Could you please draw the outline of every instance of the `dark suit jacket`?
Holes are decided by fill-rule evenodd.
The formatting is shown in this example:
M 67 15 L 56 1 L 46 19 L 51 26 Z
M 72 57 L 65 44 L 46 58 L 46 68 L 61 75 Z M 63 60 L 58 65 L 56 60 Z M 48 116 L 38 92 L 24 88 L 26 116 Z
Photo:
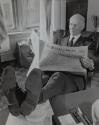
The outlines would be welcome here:
M 95 68 L 94 71 L 95 71 L 99 70 L 99 54 L 96 54 L 96 43 L 87 38 L 85 38 L 81 36 L 80 36 L 76 42 L 73 46 L 75 47 L 82 46 L 88 46 L 88 54 L 89 58 L 93 59 L 94 61 Z M 75 74 L 75 82 L 78 87 L 78 89 L 81 89 L 79 90 L 83 89 L 84 85 L 84 80 L 82 76 L 76 76 Z M 60 41 L 56 41 L 55 44 L 65 46 L 67 46 L 67 44 L 69 40 L 69 36 L 64 38 Z
M 75 47 L 80 46 L 88 46 L 88 54 L 89 58 L 93 59 L 94 61 L 95 67 L 95 71 L 98 70 L 99 70 L 99 55 L 96 51 L 97 45 L 95 41 L 91 41 L 90 39 L 86 38 L 85 38 L 82 36 L 79 37 L 79 38 L 73 46 Z M 54 44 L 65 46 L 67 46 L 67 44 L 69 40 L 69 36 L 64 38 L 62 38 L 64 39 L 60 41 L 56 41 Z

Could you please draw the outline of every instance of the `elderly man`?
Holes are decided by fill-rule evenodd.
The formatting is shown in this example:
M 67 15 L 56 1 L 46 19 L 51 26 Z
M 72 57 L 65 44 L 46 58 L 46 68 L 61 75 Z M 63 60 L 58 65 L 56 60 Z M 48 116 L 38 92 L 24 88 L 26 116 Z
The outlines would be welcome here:
M 16 88 L 16 84 L 15 77 L 16 76 L 12 75 L 9 76 L 9 74 L 15 74 L 14 73 L 13 69 L 9 68 L 6 68 L 3 74 L 2 79 L 3 84 L 2 85 L 3 91 L 5 92 L 9 102 L 10 102 L 9 109 L 12 114 L 17 116 L 17 115 L 21 114 L 25 116 L 30 114 L 35 108 L 37 104 L 59 94 L 75 92 L 81 90 L 83 90 L 85 85 L 85 79 L 83 76 L 72 74 L 74 73 L 66 72 L 43 72 L 39 69 L 33 69 L 29 75 L 25 83 L 25 87 L 26 91 L 24 92 L 22 92 L 20 88 L 17 86 Z M 89 71 L 94 71 L 99 68 L 98 66 L 99 58 L 98 60 L 98 55 L 94 55 L 96 51 L 96 43 L 89 41 L 82 37 L 81 32 L 83 31 L 85 24 L 85 20 L 83 16 L 79 14 L 74 14 L 70 19 L 69 28 L 70 32 L 70 36 L 67 37 L 62 39 L 61 41 L 55 42 L 55 44 L 57 44 L 61 46 L 71 46 L 75 47 L 80 46 L 88 46 L 89 51 L 90 53 L 88 58 L 82 58 L 81 61 L 82 66 L 88 70 Z

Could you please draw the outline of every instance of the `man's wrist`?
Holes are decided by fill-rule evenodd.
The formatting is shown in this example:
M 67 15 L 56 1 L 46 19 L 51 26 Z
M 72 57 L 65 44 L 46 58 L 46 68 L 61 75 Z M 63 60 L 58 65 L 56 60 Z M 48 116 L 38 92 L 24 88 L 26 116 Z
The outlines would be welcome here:
M 89 70 L 92 71 L 95 69 L 94 61 L 91 59 L 90 61 L 91 63 L 89 67 Z

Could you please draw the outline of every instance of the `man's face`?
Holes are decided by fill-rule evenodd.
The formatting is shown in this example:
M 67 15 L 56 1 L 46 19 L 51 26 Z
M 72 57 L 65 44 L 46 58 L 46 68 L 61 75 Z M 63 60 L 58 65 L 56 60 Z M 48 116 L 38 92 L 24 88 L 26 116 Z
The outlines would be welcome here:
M 78 18 L 72 17 L 71 19 L 70 17 L 69 29 L 70 35 L 74 35 L 73 36 L 80 34 L 82 30 L 82 21 Z

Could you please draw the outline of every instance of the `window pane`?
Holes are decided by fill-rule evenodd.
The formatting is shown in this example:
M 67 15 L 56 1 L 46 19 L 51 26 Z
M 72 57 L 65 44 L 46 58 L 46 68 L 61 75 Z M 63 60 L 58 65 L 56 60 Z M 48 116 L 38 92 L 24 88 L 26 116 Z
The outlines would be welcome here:
M 40 7 L 40 0 L 17 0 L 17 9 L 18 15 L 17 13 L 18 17 L 19 28 L 25 28 L 29 27 L 38 26 L 40 22 L 40 11 L 39 13 L 40 9 L 39 11 Z
M 8 30 L 14 28 L 14 24 L 13 17 L 12 5 L 11 0 L 1 0 L 1 5 L 4 17 L 6 25 L 7 25 L 7 28 Z

